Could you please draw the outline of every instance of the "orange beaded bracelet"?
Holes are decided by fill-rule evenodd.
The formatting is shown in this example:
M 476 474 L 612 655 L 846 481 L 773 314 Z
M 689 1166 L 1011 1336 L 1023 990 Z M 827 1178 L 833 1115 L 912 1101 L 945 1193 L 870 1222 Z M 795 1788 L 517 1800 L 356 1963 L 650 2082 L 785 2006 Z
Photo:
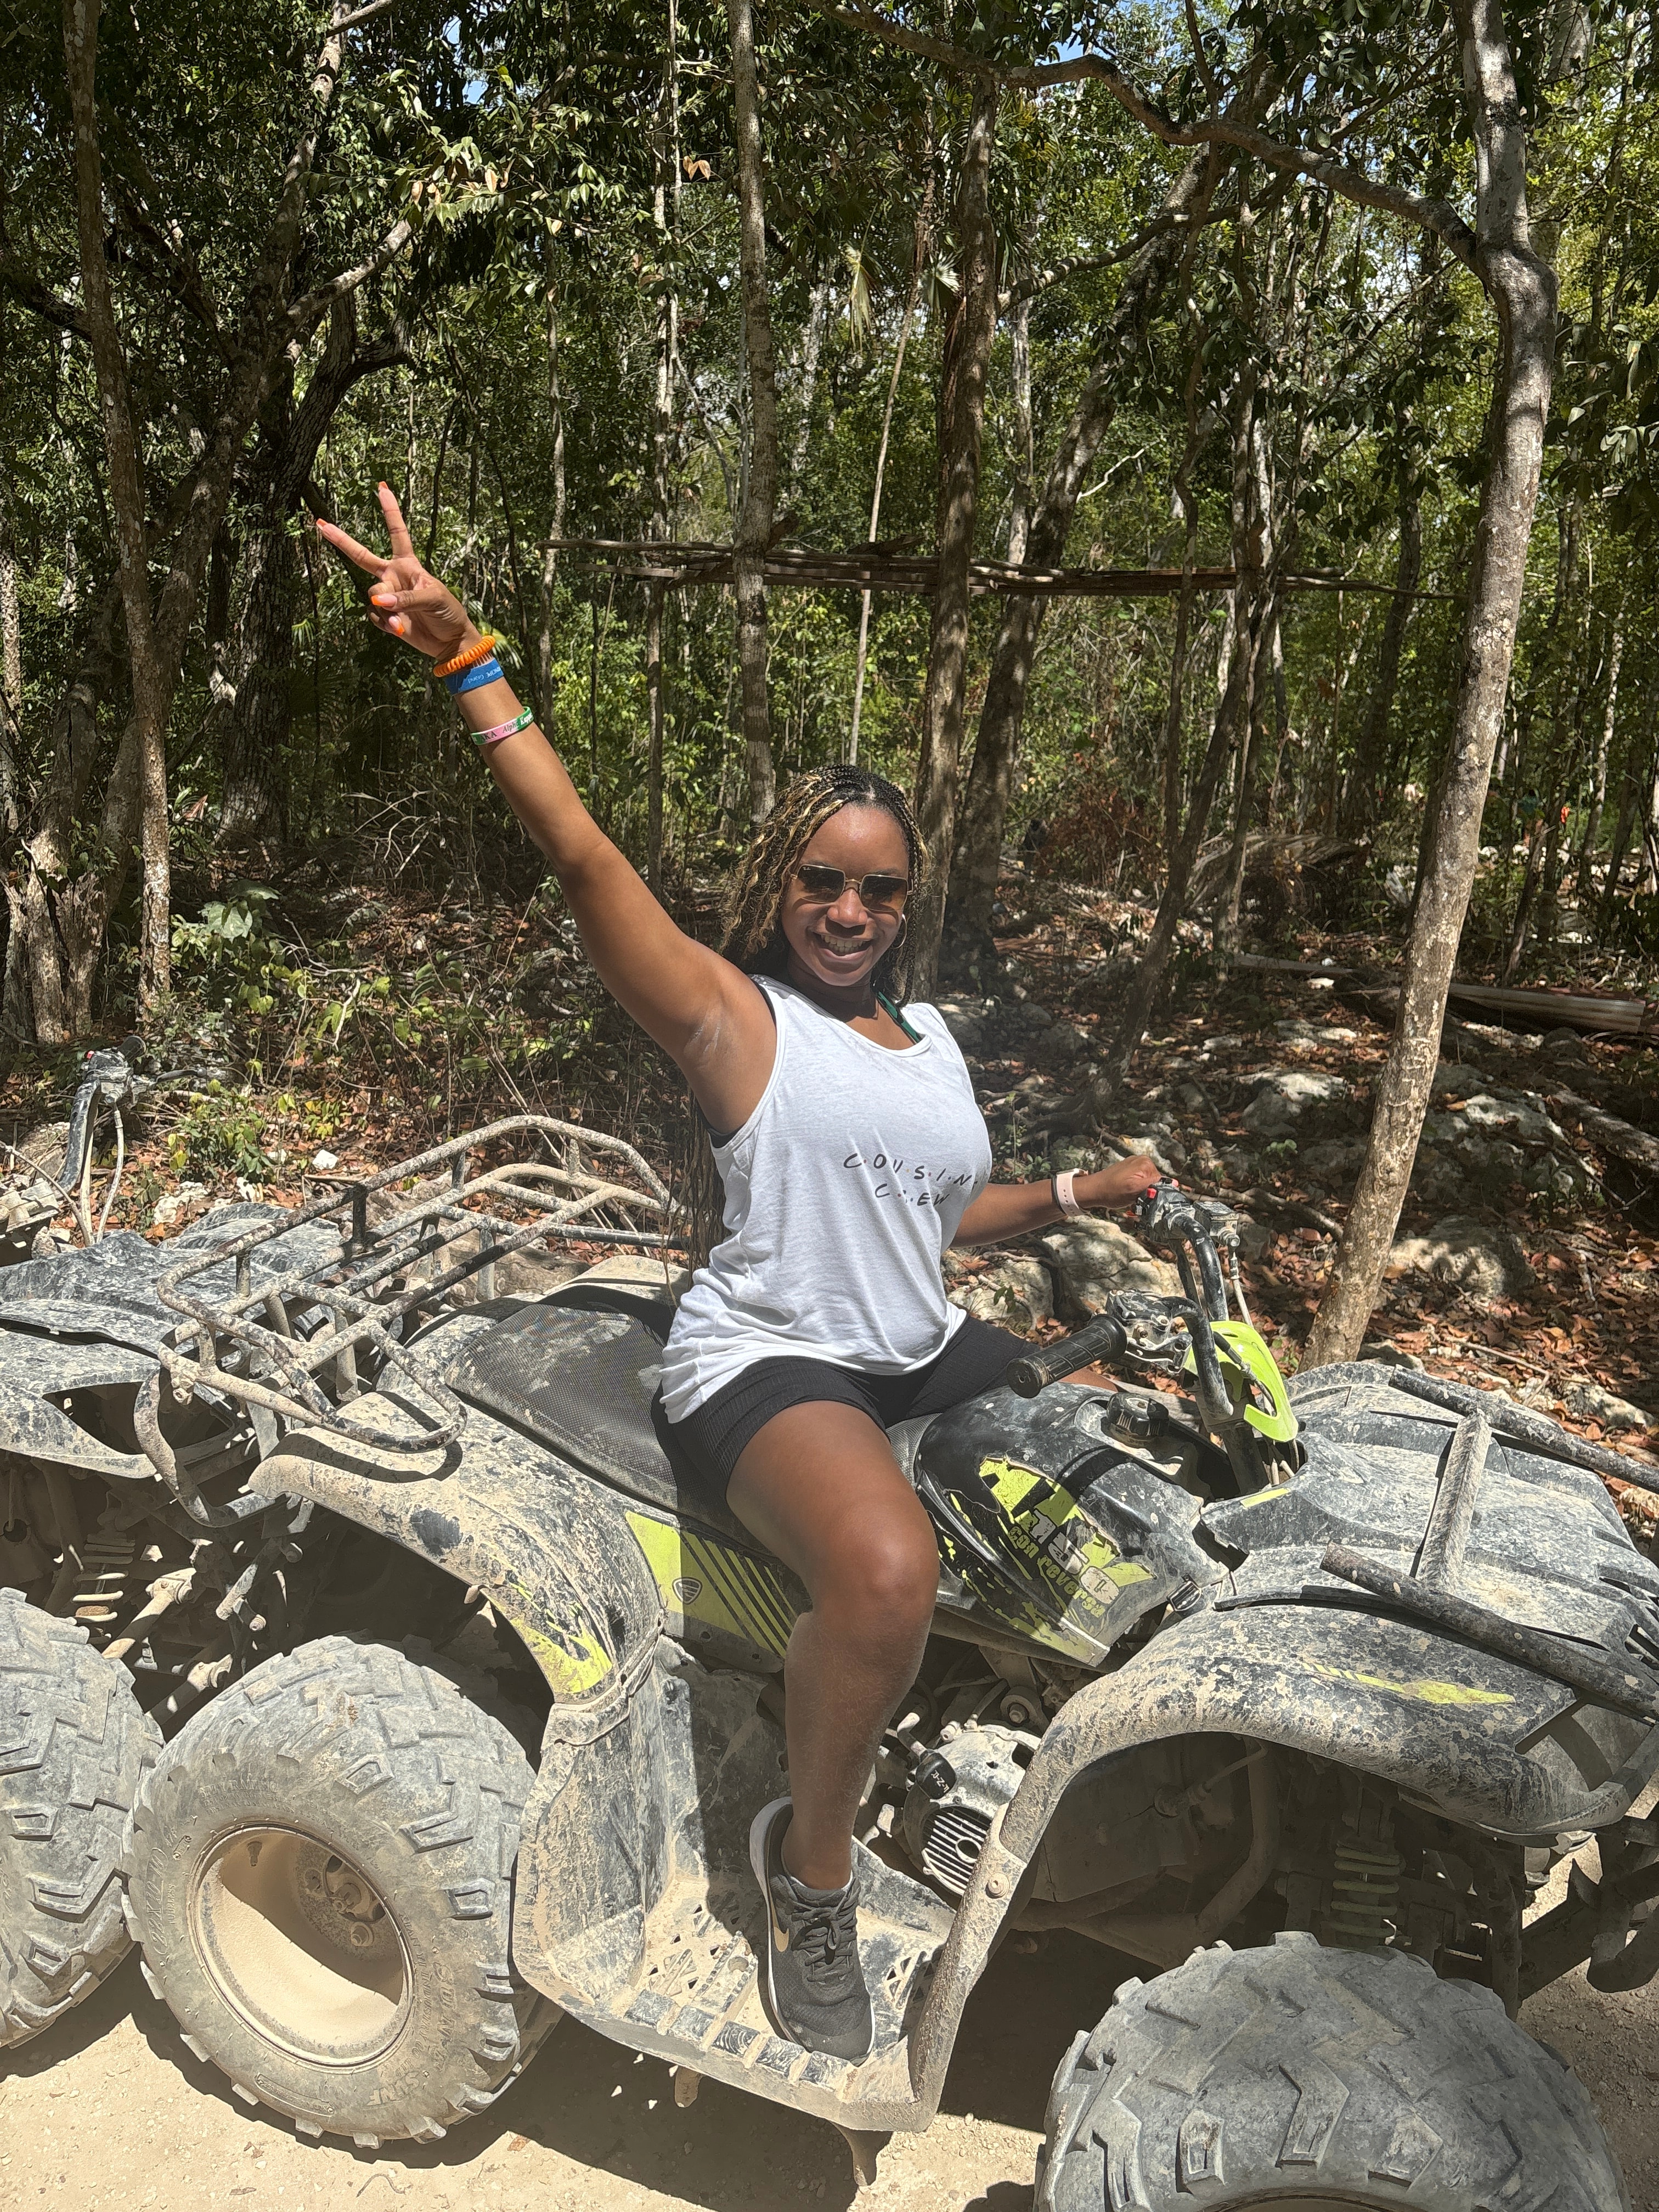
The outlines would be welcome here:
M 440 679 L 460 672 L 488 658 L 495 649 L 497 641 L 493 636 L 485 635 L 475 644 L 446 661 L 434 666 L 432 673 Z

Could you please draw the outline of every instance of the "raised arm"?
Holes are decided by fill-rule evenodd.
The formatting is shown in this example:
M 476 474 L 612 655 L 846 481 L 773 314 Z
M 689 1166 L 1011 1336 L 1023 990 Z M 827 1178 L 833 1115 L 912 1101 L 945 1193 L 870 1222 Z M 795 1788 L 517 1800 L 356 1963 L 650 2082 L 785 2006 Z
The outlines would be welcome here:
M 770 1074 L 775 1029 L 757 988 L 746 975 L 677 927 L 624 855 L 590 817 L 563 765 L 532 720 L 482 748 L 490 772 L 559 880 L 594 967 L 617 1001 L 677 1062 L 714 1127 L 735 1128 L 749 1117 Z M 324 541 L 374 579 L 368 611 L 377 627 L 441 664 L 481 644 L 481 635 L 455 596 L 419 562 L 395 496 L 384 483 L 378 488 L 392 550 L 389 558 L 373 553 L 330 521 L 314 525 Z M 519 722 L 524 714 L 512 686 L 502 677 L 464 691 L 456 703 L 476 734 Z

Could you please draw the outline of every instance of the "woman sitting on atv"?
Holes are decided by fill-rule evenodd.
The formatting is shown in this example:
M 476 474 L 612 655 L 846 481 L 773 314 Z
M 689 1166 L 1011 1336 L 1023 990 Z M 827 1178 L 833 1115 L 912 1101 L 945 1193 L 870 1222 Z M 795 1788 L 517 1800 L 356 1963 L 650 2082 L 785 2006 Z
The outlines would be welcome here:
M 562 764 L 519 702 L 459 600 L 418 562 L 394 495 L 380 486 L 392 555 L 383 560 L 325 521 L 322 536 L 376 579 L 369 610 L 378 627 L 435 659 L 504 794 L 554 869 L 600 979 L 683 1072 L 708 1133 L 725 1232 L 682 1300 L 664 1358 L 663 1403 L 688 1465 L 811 1594 L 787 1644 L 785 1680 L 791 1793 L 756 1816 L 750 1853 L 771 1916 L 765 1987 L 779 2031 L 800 2045 L 855 2060 L 870 2049 L 872 2015 L 857 1948 L 853 1826 L 885 1724 L 917 1673 L 935 1604 L 939 1559 L 929 1519 L 900 1471 L 884 1431 L 903 1419 L 940 1411 L 994 1386 L 1021 1341 L 946 1303 L 939 1263 L 949 1245 L 1012 1238 L 1087 1207 L 1129 1206 L 1156 1176 L 1146 1158 L 1052 1182 L 991 1184 L 992 1148 L 963 1057 L 933 1006 L 907 1004 L 906 904 L 927 860 L 908 803 L 895 786 L 866 771 L 836 766 L 800 776 L 785 793 L 749 852 L 719 953 L 684 934 L 586 811 Z

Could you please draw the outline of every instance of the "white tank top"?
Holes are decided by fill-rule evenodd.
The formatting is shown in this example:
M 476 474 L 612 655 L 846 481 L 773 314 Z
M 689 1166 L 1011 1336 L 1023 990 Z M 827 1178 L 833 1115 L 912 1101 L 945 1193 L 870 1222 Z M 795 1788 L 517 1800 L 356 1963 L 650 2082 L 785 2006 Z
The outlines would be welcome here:
M 915 1370 L 937 1358 L 963 1317 L 945 1297 L 941 1263 L 969 1204 L 990 1179 L 991 1142 L 961 1053 L 933 1006 L 910 1004 L 903 1014 L 921 1041 L 890 1050 L 826 1013 L 791 985 L 757 977 L 776 1015 L 775 1063 L 762 1098 L 744 1126 L 713 1152 L 724 1186 L 724 1237 L 681 1300 L 662 1361 L 662 1395 L 668 1419 L 679 1421 L 756 1360 L 794 1354 L 883 1376 Z

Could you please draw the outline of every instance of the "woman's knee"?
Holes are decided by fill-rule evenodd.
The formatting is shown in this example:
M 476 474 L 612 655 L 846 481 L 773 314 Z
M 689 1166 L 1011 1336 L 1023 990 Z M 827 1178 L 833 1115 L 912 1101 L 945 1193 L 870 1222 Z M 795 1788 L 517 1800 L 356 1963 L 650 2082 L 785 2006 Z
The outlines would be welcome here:
M 939 1559 L 935 1539 L 924 1515 L 919 1514 L 860 1528 L 851 1540 L 844 1541 L 825 1559 L 814 1595 L 815 1609 L 853 1626 L 870 1638 L 909 1644 L 931 1620 L 938 1589 Z

